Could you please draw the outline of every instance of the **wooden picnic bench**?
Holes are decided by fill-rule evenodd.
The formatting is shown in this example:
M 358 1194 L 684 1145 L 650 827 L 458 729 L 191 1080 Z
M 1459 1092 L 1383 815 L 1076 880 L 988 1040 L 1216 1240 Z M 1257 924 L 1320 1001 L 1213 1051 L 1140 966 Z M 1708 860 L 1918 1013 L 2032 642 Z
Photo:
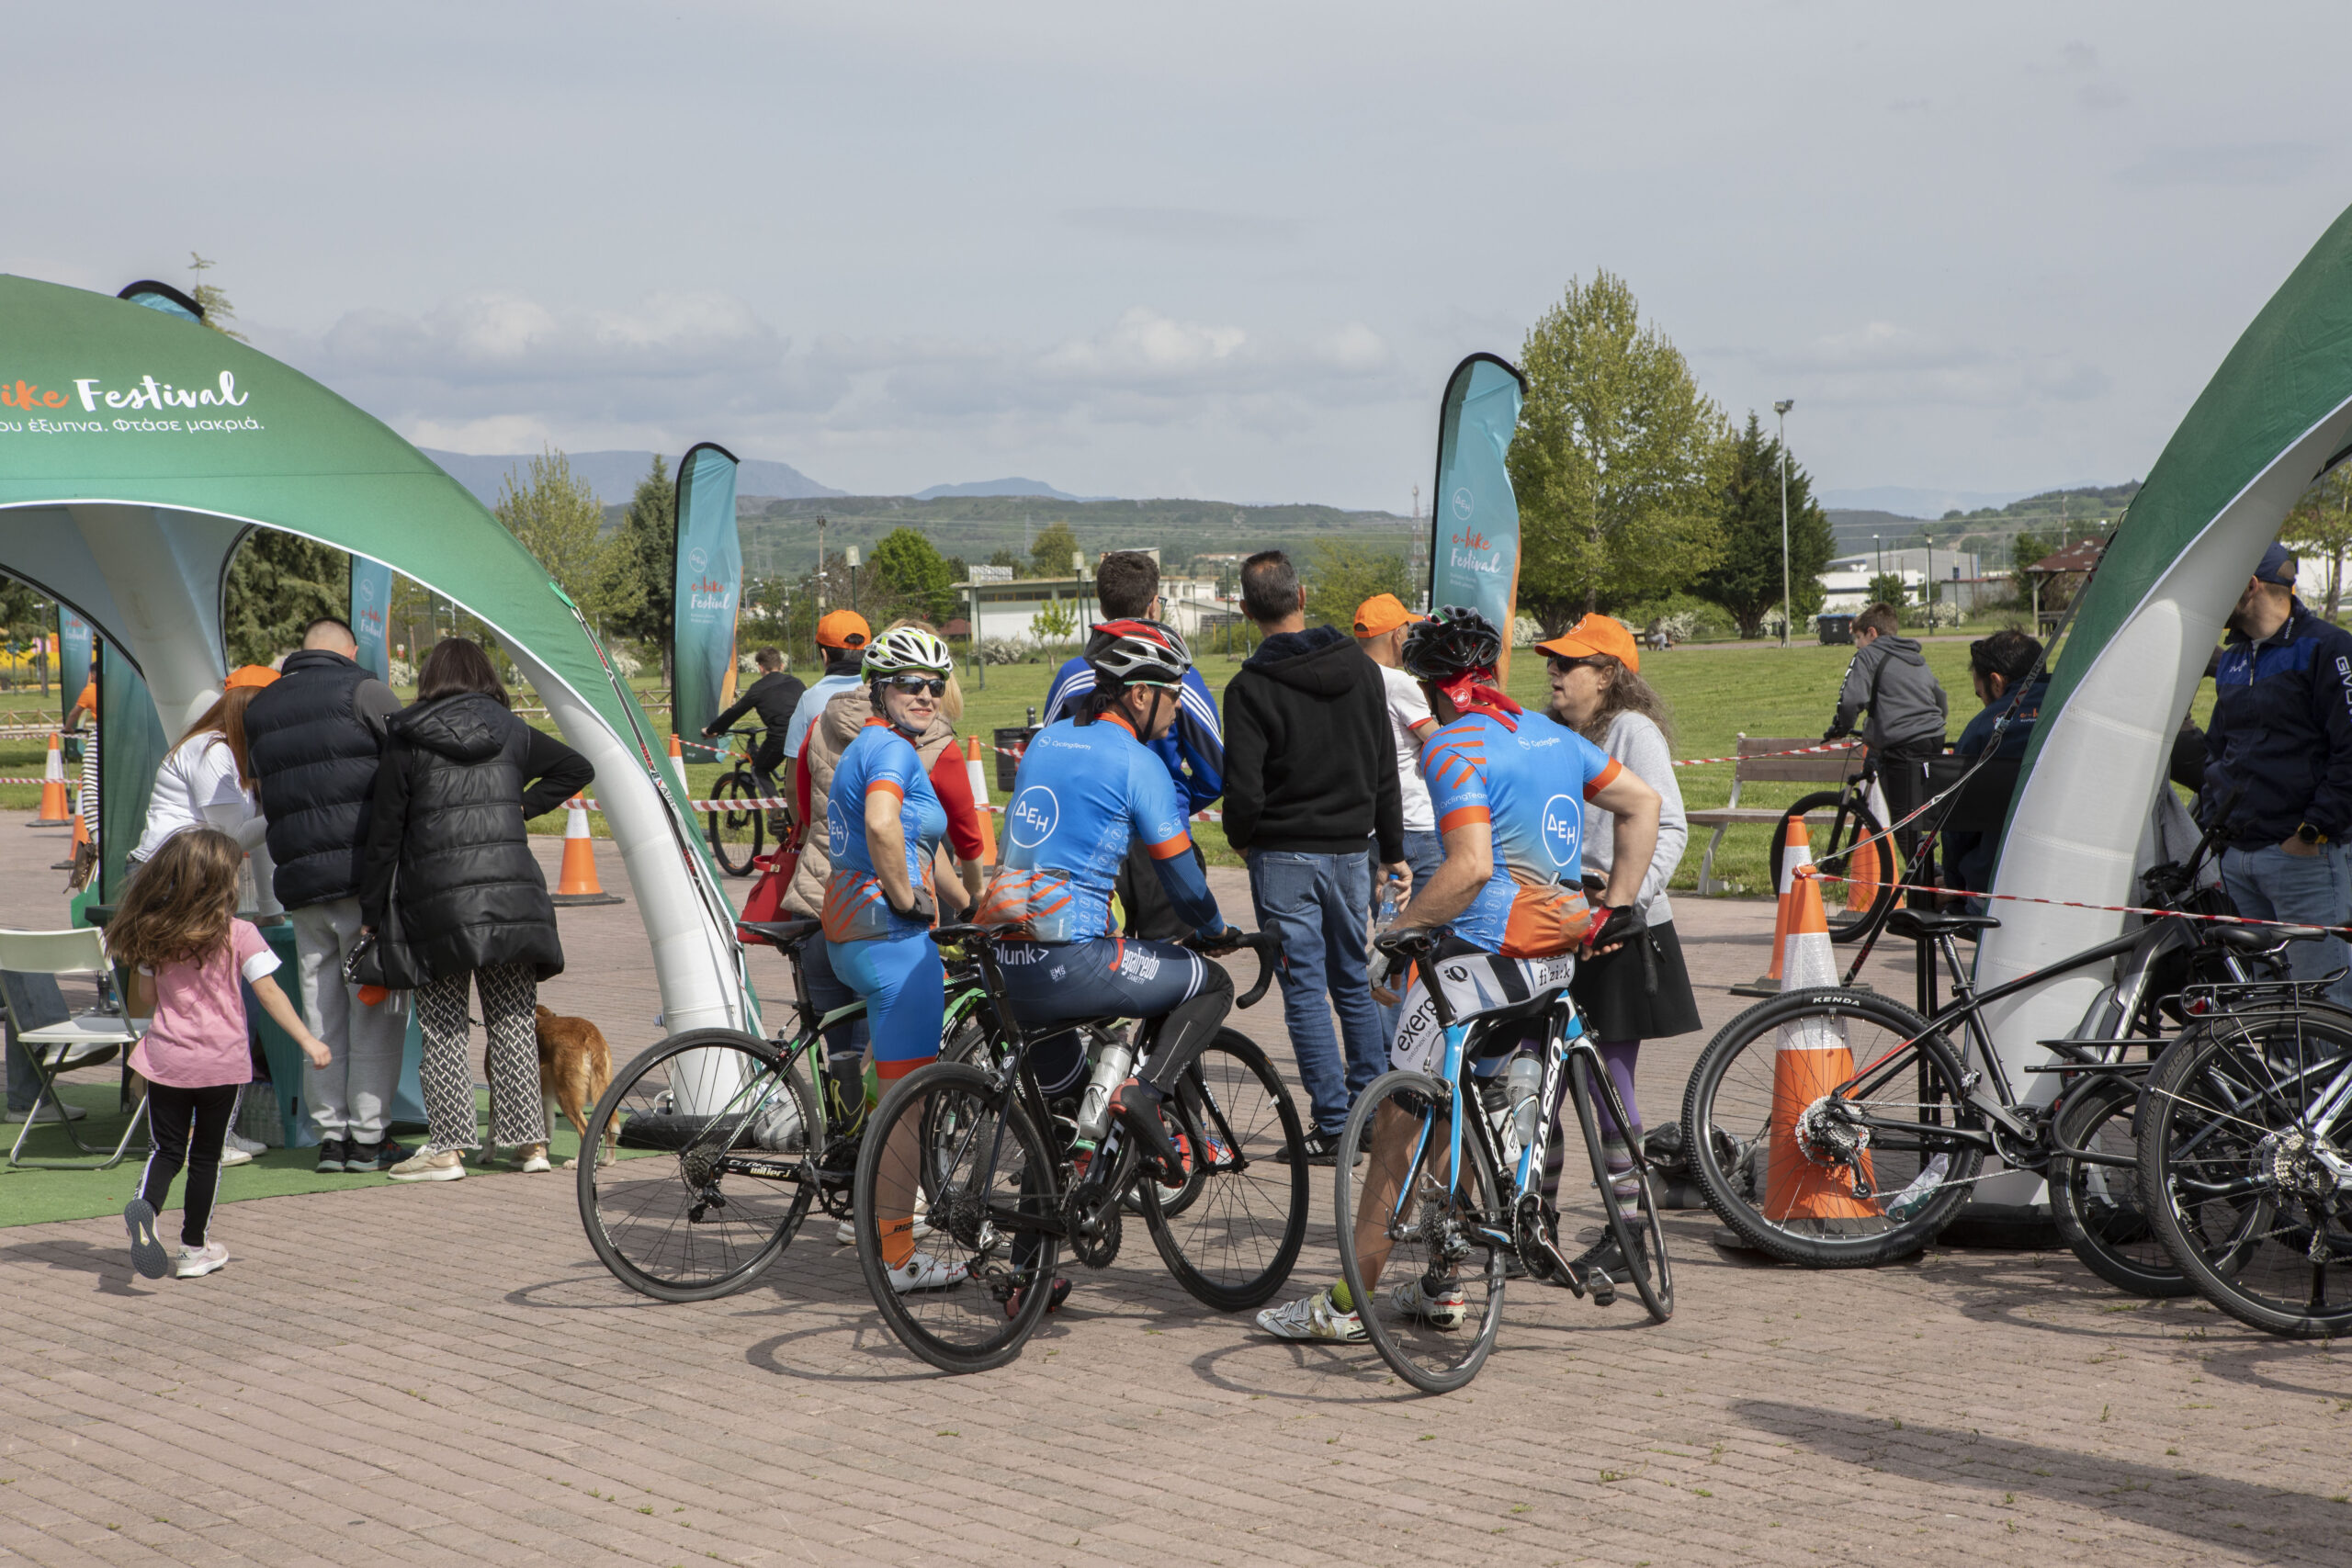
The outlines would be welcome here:
M 1724 807 L 1686 810 L 1686 821 L 1693 828 L 1711 827 L 1714 829 L 1702 859 L 1697 891 L 1703 897 L 1717 891 L 1711 868 L 1725 830 L 1732 825 L 1775 825 L 1783 817 L 1786 807 L 1743 807 L 1739 805 L 1743 785 L 1749 781 L 1841 784 L 1854 773 L 1864 750 L 1858 746 L 1842 750 L 1813 752 L 1800 755 L 1770 755 L 1823 744 L 1815 737 L 1749 737 L 1743 734 L 1737 738 L 1733 779 L 1727 804 Z

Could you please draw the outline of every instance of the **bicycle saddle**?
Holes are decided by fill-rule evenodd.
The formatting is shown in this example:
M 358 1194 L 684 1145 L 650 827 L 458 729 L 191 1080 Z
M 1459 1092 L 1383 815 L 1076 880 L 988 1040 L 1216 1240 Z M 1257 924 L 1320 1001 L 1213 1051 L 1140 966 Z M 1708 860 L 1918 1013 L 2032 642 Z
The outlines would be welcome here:
M 780 921 L 738 921 L 741 929 L 767 938 L 780 949 L 787 951 L 797 947 L 821 930 L 821 921 L 812 919 Z
M 2288 942 L 2317 941 L 2330 934 L 2326 928 L 2308 926 L 2245 926 L 2220 925 L 2211 931 L 2213 940 L 2235 952 L 2251 953 L 2269 951 Z
M 1949 935 L 1971 934 L 2000 927 L 2001 921 L 1996 918 L 1987 915 L 1897 908 L 1887 918 L 1886 930 L 1898 936 L 1913 940 L 1931 940 Z

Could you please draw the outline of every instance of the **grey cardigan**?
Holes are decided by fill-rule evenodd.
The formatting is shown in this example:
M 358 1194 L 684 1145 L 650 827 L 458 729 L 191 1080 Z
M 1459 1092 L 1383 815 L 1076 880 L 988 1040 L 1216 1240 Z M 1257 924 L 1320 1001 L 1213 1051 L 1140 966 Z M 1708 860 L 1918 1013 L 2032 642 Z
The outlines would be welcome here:
M 1612 721 L 1602 750 L 1657 792 L 1662 800 L 1657 848 L 1641 885 L 1637 901 L 1645 924 L 1655 926 L 1670 922 L 1674 916 L 1666 890 L 1684 852 L 1690 831 L 1668 743 L 1656 724 L 1642 715 L 1623 711 Z M 1613 816 L 1596 806 L 1585 807 L 1582 861 L 1585 871 L 1607 876 L 1613 859 Z

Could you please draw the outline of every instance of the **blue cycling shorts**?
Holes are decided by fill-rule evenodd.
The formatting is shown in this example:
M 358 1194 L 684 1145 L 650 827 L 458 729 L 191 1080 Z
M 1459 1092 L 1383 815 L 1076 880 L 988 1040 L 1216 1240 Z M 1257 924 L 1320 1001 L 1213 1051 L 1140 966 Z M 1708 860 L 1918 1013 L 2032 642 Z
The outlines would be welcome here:
M 872 1050 L 878 1077 L 888 1081 L 937 1057 L 944 1010 L 944 967 L 939 950 L 926 932 L 897 938 L 825 943 L 834 976 L 866 1000 Z

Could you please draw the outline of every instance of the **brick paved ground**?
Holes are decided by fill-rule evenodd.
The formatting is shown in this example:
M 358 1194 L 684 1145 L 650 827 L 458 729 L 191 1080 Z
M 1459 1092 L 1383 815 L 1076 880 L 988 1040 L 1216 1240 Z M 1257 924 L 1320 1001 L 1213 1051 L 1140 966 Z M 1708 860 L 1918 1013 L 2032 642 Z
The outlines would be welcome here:
M 2064 1255 L 1945 1252 L 1869 1274 L 1810 1275 L 1714 1250 L 1706 1215 L 1675 1218 L 1680 1311 L 1666 1327 L 1538 1288 L 1514 1287 L 1499 1350 L 1467 1393 L 1408 1399 L 1370 1352 L 1279 1345 L 1193 1304 L 1136 1241 L 1001 1371 L 941 1378 L 902 1354 L 878 1324 L 850 1258 L 812 1230 L 753 1290 L 718 1303 L 661 1307 L 614 1285 L 583 1243 L 568 1178 L 499 1175 L 442 1187 L 333 1193 L 229 1206 L 217 1225 L 237 1260 L 208 1280 L 148 1284 L 131 1275 L 115 1221 L 29 1226 L 0 1233 L 0 1381 L 12 1418 L 0 1440 L 0 1550 L 36 1562 L 666 1564 L 1458 1562 L 1498 1551 L 1527 1563 L 2352 1561 L 2352 1359 L 2249 1334 L 2194 1303 L 2144 1304 L 2112 1294 Z M 548 1000 L 600 1019 L 621 1048 L 648 1037 L 653 1003 L 632 904 L 564 916 L 573 965 Z M 1682 918 L 1711 1029 L 1740 1006 L 1719 987 L 1760 967 L 1766 910 L 1688 900 Z M 53 845 L 0 821 L 10 922 L 51 920 Z M 1697 1037 L 1645 1064 L 1653 1116 L 1668 1116 Z M 1297 1278 L 1318 1284 L 1336 1268 L 1324 1204 Z M 1271 1006 L 1242 1020 L 1263 1041 L 1282 1032 Z

